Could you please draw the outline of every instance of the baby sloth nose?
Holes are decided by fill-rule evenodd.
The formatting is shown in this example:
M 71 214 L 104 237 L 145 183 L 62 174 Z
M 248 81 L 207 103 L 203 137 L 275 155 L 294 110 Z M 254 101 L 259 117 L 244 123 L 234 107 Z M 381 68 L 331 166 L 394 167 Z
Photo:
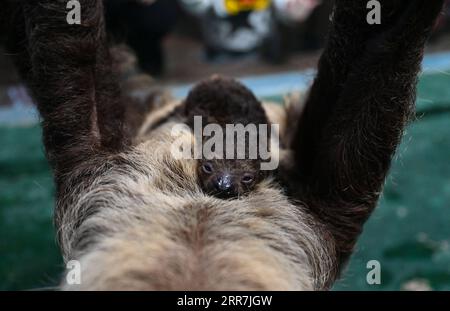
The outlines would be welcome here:
M 232 180 L 230 175 L 226 174 L 219 176 L 216 181 L 216 185 L 215 185 L 217 190 L 225 192 L 229 191 L 232 187 Z

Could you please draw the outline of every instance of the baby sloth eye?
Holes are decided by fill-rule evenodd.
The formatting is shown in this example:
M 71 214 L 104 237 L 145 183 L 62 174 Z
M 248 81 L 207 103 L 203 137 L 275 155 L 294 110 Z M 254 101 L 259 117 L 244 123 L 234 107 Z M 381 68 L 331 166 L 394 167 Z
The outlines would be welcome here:
M 242 183 L 247 184 L 248 184 L 252 183 L 254 179 L 254 175 L 249 173 L 246 173 L 242 178 Z
M 202 168 L 203 172 L 207 174 L 211 174 L 213 172 L 213 168 L 211 163 L 204 163 L 202 166 Z

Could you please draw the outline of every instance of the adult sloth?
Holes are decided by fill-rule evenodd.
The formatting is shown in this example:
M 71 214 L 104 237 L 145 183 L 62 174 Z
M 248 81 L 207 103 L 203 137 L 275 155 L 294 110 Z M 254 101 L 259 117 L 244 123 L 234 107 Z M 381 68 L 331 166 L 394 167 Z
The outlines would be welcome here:
M 10 4 L 16 18 L 15 27 L 17 61 L 35 99 L 43 120 L 44 140 L 49 160 L 53 168 L 57 187 L 56 225 L 64 258 L 80 260 L 82 269 L 82 285 L 61 285 L 66 289 L 209 290 L 321 290 L 330 288 L 351 253 L 364 223 L 375 206 L 397 145 L 413 109 L 416 83 L 426 39 L 442 6 L 443 0 L 382 1 L 382 25 L 368 25 L 366 21 L 366 1 L 336 0 L 328 42 L 319 63 L 318 73 L 299 121 L 290 147 L 293 152 L 293 169 L 279 181 L 264 181 L 249 196 L 234 200 L 221 200 L 204 194 L 197 185 L 194 161 L 173 159 L 170 152 L 172 123 L 167 121 L 137 140 L 132 137 L 125 110 L 130 98 L 116 81 L 110 51 L 106 43 L 103 19 L 103 5 L 101 1 L 81 0 L 82 25 L 66 24 L 66 1 L 40 0 Z M 158 96 L 152 93 L 145 99 L 156 101 Z

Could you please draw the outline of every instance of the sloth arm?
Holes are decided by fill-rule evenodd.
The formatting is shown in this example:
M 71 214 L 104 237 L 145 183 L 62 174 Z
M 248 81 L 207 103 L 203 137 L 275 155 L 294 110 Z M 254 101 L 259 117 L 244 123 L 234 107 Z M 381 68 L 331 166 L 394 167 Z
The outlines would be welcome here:
M 347 259 L 364 224 L 376 204 L 392 159 L 408 120 L 413 113 L 417 79 L 423 54 L 424 45 L 436 18 L 442 7 L 443 0 L 381 1 L 382 25 L 368 25 L 366 21 L 367 12 L 366 1 L 336 0 L 333 20 L 327 45 L 319 62 L 317 76 L 310 91 L 304 111 L 299 121 L 293 143 L 296 170 L 289 183 L 293 198 L 304 202 L 312 213 L 326 225 L 336 241 L 338 254 L 343 262 Z
M 68 173 L 78 165 L 98 154 L 121 151 L 127 144 L 127 137 L 124 125 L 124 107 L 121 100 L 119 85 L 112 74 L 111 58 L 106 41 L 102 1 L 80 0 L 81 8 L 81 25 L 69 25 L 66 20 L 67 13 L 66 1 L 40 0 L 20 2 L 26 26 L 26 41 L 23 46 L 27 53 L 25 61 L 29 61 L 30 69 L 25 78 L 38 107 L 43 123 L 44 142 L 49 160 L 55 171 L 56 177 Z
M 417 76 L 422 58 L 424 42 L 442 5 L 443 0 L 382 1 L 382 24 L 370 26 L 366 21 L 366 1 L 336 0 L 335 12 L 328 43 L 319 63 L 319 70 L 297 128 L 292 147 L 295 153 L 296 173 L 289 182 L 293 199 L 303 200 L 313 214 L 326 224 L 335 239 L 343 261 L 350 253 L 365 221 L 376 204 L 380 191 L 405 125 L 413 109 Z M 102 1 L 80 0 L 82 11 L 82 25 L 67 25 L 65 1 L 41 0 L 21 2 L 27 30 L 25 47 L 31 70 L 26 77 L 43 119 L 44 142 L 58 181 L 82 162 L 99 155 L 119 152 L 128 146 L 129 139 L 124 120 L 125 111 L 119 85 L 114 77 L 104 26 Z

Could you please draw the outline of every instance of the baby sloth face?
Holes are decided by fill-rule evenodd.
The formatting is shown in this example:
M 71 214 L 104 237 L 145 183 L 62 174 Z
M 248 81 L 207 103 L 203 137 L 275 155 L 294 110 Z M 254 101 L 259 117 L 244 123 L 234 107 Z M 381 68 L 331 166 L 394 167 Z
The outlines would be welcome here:
M 198 174 L 201 186 L 204 191 L 209 194 L 224 199 L 229 199 L 238 197 L 246 194 L 253 190 L 262 178 L 262 173 L 260 170 L 260 163 L 256 160 L 219 160 L 201 160 L 198 164 Z

